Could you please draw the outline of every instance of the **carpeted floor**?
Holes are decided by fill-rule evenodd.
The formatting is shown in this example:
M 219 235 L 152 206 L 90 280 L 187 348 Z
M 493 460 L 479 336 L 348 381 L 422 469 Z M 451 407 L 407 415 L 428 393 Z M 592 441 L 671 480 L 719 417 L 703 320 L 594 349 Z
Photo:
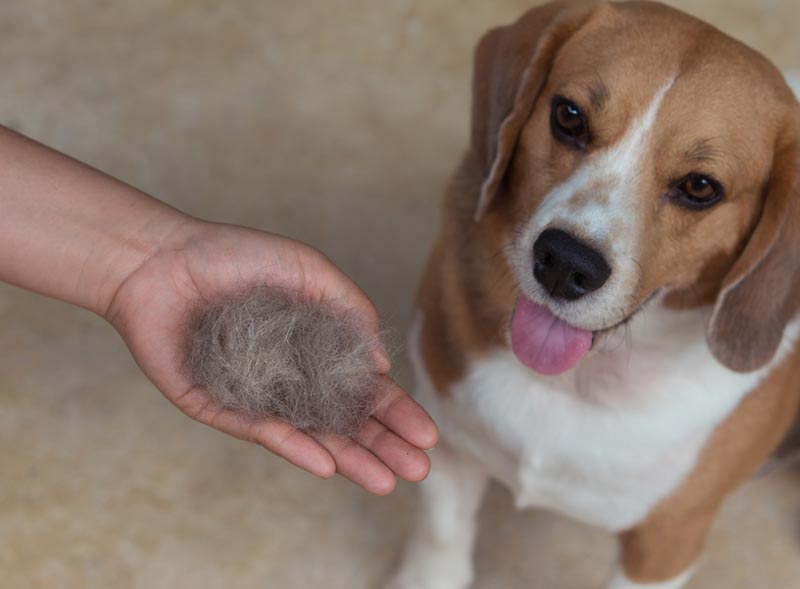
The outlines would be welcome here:
M 208 0 L 73 1 L 31 0 L 0 3 L 0 121 L 92 164 L 194 214 L 289 234 L 320 247 L 357 279 L 376 300 L 400 339 L 408 325 L 410 300 L 435 227 L 440 190 L 467 141 L 469 69 L 473 44 L 488 26 L 514 19 L 529 1 L 421 0 L 212 1 Z M 414 508 L 414 487 L 404 484 L 389 498 L 373 498 L 344 481 L 321 482 L 255 447 L 229 439 L 182 416 L 142 377 L 114 332 L 98 317 L 0 284 L 0 587 L 17 589 L 296 588 L 358 589 L 376 586 L 395 561 Z M 514 511 L 509 495 L 497 486 L 488 495 L 477 554 L 479 588 L 575 589 L 595 587 L 605 576 L 616 551 L 611 537 L 548 513 Z M 713 531 L 704 564 L 692 589 L 800 589 L 800 474 L 787 472 L 750 483 L 731 498 Z M 800 71 L 797 0 L 682 0 L 676 2 L 762 50 L 785 69 Z M 408 371 L 401 361 L 398 376 L 408 385 Z

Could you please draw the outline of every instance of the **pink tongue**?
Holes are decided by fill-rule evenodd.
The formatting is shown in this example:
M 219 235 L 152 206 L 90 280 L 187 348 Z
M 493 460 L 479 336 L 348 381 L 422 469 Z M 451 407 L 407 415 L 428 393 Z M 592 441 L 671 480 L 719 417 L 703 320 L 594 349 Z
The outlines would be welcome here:
M 540 373 L 547 375 L 554 375 L 562 373 L 573 367 L 589 349 L 592 343 L 592 332 L 574 328 L 555 316 L 544 307 L 536 304 L 521 295 L 518 299 L 511 325 L 511 337 L 512 349 L 519 360 L 525 365 Z

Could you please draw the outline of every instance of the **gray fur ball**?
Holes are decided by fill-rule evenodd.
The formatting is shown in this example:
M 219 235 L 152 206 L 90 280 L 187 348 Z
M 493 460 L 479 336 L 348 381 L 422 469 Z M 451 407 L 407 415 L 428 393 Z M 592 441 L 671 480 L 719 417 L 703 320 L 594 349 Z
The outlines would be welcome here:
M 364 333 L 356 317 L 338 310 L 329 304 L 314 304 L 302 301 L 283 288 L 259 287 L 198 309 L 189 322 L 188 368 L 195 385 L 205 389 L 219 405 L 251 418 L 280 418 L 303 431 L 311 433 L 332 433 L 352 437 L 357 435 L 374 409 L 381 378 L 376 372 L 371 352 L 376 341 Z

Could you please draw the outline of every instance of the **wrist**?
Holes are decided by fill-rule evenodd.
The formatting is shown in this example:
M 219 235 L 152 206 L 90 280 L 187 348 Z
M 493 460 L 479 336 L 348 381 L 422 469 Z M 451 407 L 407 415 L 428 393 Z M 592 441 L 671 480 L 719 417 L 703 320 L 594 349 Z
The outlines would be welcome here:
M 190 240 L 191 236 L 199 232 L 205 223 L 178 211 L 158 201 L 154 201 L 155 208 L 136 222 L 129 222 L 122 232 L 117 233 L 115 246 L 104 252 L 99 252 L 98 257 L 86 265 L 95 268 L 93 280 L 85 282 L 81 305 L 109 320 L 109 312 L 118 293 L 129 279 L 150 260 L 161 252 L 181 249 Z

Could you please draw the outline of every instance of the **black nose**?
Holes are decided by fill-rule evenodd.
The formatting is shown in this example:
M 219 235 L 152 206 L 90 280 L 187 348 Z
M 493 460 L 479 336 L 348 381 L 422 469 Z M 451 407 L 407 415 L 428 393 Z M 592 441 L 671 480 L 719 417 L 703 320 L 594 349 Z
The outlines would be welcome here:
M 547 291 L 551 296 L 568 300 L 575 300 L 601 288 L 611 275 L 611 269 L 602 254 L 579 241 L 565 231 L 554 229 L 547 229 L 541 233 L 534 245 L 534 277 Z

